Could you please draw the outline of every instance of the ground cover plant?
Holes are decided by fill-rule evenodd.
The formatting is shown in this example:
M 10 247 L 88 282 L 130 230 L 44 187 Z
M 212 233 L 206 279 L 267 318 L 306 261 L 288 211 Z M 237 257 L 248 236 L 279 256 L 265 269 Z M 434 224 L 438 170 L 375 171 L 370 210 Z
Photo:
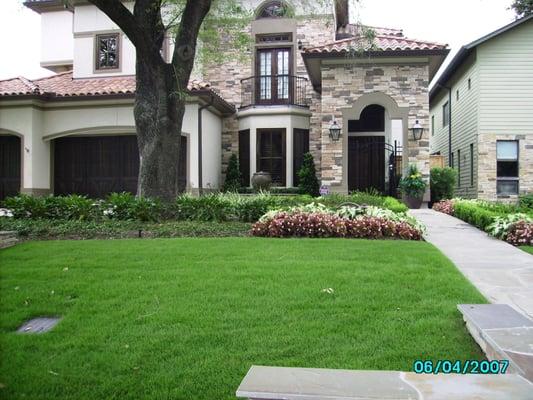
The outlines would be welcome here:
M 427 242 L 316 239 L 312 240 L 288 240 L 249 238 L 186 239 L 30 242 L 0 251 L 0 397 L 8 399 L 234 399 L 236 389 L 252 364 L 304 367 L 396 370 L 410 371 L 416 359 L 483 359 L 483 354 L 467 332 L 456 305 L 460 303 L 485 303 L 484 299 L 442 254 Z M 14 330 L 23 322 L 37 315 L 55 315 L 64 317 L 52 332 L 35 336 L 15 334 Z
M 527 200 L 522 202 L 518 205 L 487 202 L 488 201 L 476 200 L 453 199 L 451 200 L 444 200 L 433 205 L 433 209 L 456 217 L 475 226 L 493 236 L 516 246 L 533 246 L 533 212 Z

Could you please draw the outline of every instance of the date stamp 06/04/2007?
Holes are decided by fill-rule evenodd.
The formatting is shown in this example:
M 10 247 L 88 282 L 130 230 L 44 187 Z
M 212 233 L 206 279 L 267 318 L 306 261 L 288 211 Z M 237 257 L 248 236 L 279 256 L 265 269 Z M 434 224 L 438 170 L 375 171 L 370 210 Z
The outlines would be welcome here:
M 435 361 L 431 360 L 416 360 L 413 364 L 413 372 L 420 374 L 501 374 L 505 374 L 509 366 L 509 360 L 484 360 L 480 361 L 476 360 L 439 360 Z

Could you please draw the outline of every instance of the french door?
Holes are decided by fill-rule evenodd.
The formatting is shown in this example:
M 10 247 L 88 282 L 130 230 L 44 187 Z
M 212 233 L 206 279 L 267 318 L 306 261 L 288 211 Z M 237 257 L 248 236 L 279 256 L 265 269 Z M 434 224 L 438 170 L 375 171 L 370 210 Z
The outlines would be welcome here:
M 275 49 L 262 49 L 258 50 L 257 59 L 257 74 L 256 89 L 257 103 L 262 104 L 289 104 L 292 91 L 292 83 L 290 78 L 291 70 L 291 52 L 290 48 L 277 48 Z
M 285 134 L 285 129 L 257 129 L 257 171 L 269 172 L 272 178 L 272 182 L 277 185 L 282 186 L 286 186 L 286 157 Z

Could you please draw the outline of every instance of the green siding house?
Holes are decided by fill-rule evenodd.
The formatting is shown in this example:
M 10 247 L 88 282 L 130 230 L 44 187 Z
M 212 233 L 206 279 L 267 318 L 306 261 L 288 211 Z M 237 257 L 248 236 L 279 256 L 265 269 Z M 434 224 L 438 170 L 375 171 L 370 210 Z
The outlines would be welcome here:
M 430 91 L 430 116 L 431 120 L 430 153 L 443 155 L 448 165 L 453 166 L 458 174 L 456 195 L 467 198 L 478 198 L 488 200 L 515 201 L 520 194 L 533 192 L 533 15 L 518 20 L 467 45 L 463 46 Z

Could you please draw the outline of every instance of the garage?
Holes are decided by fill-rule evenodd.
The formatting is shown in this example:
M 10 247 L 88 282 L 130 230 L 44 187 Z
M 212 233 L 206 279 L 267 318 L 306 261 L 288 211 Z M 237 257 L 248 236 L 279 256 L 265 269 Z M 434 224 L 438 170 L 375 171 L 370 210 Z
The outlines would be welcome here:
M 0 200 L 2 200 L 6 197 L 15 195 L 19 193 L 21 186 L 21 140 L 19 137 L 12 135 L 0 135 Z
M 54 191 L 55 195 L 81 194 L 93 198 L 103 198 L 113 192 L 127 192 L 136 194 L 139 169 L 139 156 L 136 136 L 132 135 L 122 136 L 68 137 L 56 139 L 54 145 Z M 182 143 L 182 156 L 180 182 L 184 190 L 186 185 L 187 144 L 185 139 Z

